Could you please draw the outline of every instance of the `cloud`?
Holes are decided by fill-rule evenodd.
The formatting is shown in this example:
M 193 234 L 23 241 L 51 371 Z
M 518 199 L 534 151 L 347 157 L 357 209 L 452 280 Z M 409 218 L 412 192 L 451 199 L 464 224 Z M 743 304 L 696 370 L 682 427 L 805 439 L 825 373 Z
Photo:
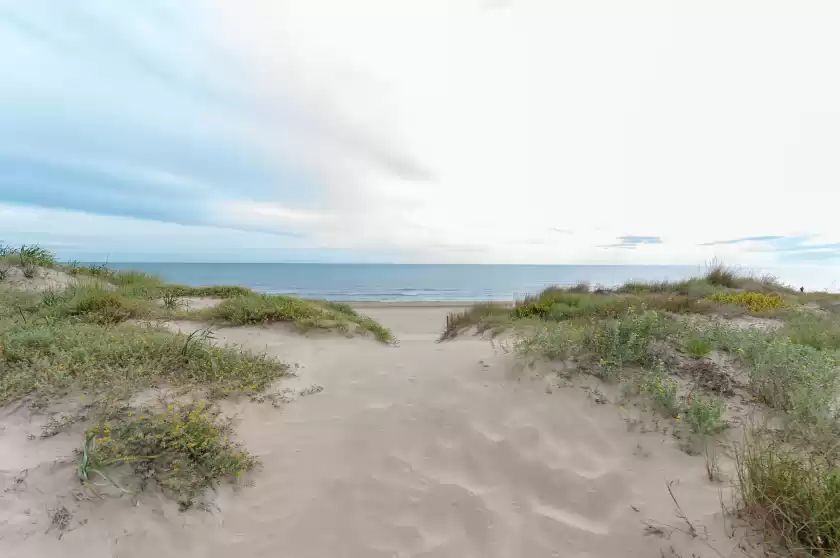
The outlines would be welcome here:
M 815 242 L 815 235 L 801 235 L 787 236 L 767 235 L 761 236 L 744 237 L 726 240 L 703 243 L 701 246 L 733 245 L 748 244 L 748 250 L 752 252 L 768 253 L 777 256 L 778 261 L 784 263 L 794 263 L 820 261 L 840 260 L 840 242 Z
M 750 242 L 764 242 L 781 240 L 787 237 L 781 236 L 752 236 L 750 237 L 746 237 L 702 243 L 701 246 L 726 245 L 740 244 Z
M 612 244 L 600 245 L 599 248 L 617 248 L 634 249 L 638 246 L 643 245 L 655 245 L 664 244 L 661 238 L 657 236 L 644 236 L 626 235 L 618 237 L 618 242 Z

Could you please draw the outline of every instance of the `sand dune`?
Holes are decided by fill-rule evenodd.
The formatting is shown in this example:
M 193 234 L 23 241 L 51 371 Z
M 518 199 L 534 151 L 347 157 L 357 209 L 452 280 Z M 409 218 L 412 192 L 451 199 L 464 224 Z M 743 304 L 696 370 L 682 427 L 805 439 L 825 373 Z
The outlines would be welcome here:
M 472 337 L 436 344 L 447 308 L 383 306 L 364 310 L 392 329 L 402 342 L 393 348 L 369 339 L 320 334 L 301 336 L 278 326 L 217 329 L 216 338 L 301 364 L 300 377 L 283 381 L 281 387 L 298 390 L 314 384 L 325 389 L 276 408 L 267 403 L 224 401 L 223 408 L 239 417 L 238 435 L 265 466 L 239 487 L 221 486 L 204 504 L 182 514 L 173 503 L 148 490 L 138 498 L 85 499 L 80 492 L 71 461 L 54 463 L 55 458 L 71 457 L 79 438 L 64 434 L 43 440 L 26 440 L 39 431 L 26 408 L 8 411 L 0 438 L 0 463 L 6 486 L 0 502 L 0 555 L 24 557 L 56 556 L 183 557 L 278 556 L 294 558 L 459 557 L 584 557 L 737 556 L 736 541 L 725 536 L 718 488 L 705 477 L 703 458 L 684 455 L 666 435 L 629 432 L 617 405 L 599 405 L 579 389 L 548 388 L 541 374 L 516 369 L 512 356 L 496 349 L 486 340 Z M 684 512 L 704 535 L 694 538 L 679 530 L 664 528 L 669 537 L 645 534 L 646 519 L 686 530 L 665 487 L 669 480 Z M 64 506 L 72 517 L 62 536 L 50 526 L 50 512 Z M 172 326 L 189 331 L 197 324 L 179 323 Z M 24 479 L 16 482 L 20 469 L 29 469 Z

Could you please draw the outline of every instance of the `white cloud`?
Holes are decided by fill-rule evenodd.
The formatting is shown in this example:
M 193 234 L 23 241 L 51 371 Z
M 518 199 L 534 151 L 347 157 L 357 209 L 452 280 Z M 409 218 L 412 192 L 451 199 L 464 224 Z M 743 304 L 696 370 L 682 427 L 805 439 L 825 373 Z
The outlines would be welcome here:
M 840 4 L 755 1 L 660 2 L 515 0 L 495 9 L 479 1 L 309 0 L 249 1 L 237 3 L 217 2 L 215 29 L 243 50 L 259 101 L 295 113 L 293 133 L 283 132 L 285 148 L 314 164 L 324 185 L 315 211 L 330 218 L 297 220 L 319 245 L 353 248 L 397 248 L 409 259 L 428 261 L 695 263 L 715 256 L 744 263 L 771 264 L 775 256 L 739 245 L 697 246 L 706 241 L 754 235 L 820 234 L 829 241 L 840 241 L 840 222 L 834 218 L 840 173 L 836 160 L 840 139 L 840 74 L 831 71 L 840 48 Z M 625 235 L 661 236 L 664 243 L 628 250 L 596 248 Z M 271 211 L 252 208 L 254 213 L 271 219 Z M 575 234 L 556 235 L 553 228 L 568 229 Z M 296 220 L 277 214 L 278 224 Z

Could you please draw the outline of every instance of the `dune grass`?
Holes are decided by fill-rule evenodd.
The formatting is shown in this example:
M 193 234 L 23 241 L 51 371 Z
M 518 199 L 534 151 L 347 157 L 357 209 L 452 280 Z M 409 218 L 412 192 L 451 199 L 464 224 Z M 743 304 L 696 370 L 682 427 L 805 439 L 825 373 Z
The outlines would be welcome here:
M 779 537 L 791 555 L 836 556 L 840 553 L 840 464 L 835 440 L 822 441 L 819 445 L 809 442 L 792 443 L 781 439 L 772 431 L 754 428 L 735 452 L 737 477 L 742 510 L 752 517 L 766 529 Z
M 371 318 L 359 314 L 345 304 L 309 300 L 280 295 L 252 294 L 230 298 L 211 308 L 187 312 L 185 316 L 226 324 L 235 325 L 266 324 L 276 322 L 290 322 L 301 330 L 316 329 L 338 329 L 344 331 L 359 329 L 371 332 L 377 340 L 388 343 L 395 340 L 389 330 Z
M 139 409 L 123 412 L 87 430 L 78 469 L 79 478 L 84 482 L 91 482 L 95 474 L 124 492 L 130 491 L 116 482 L 116 469 L 130 465 L 136 478 L 142 479 L 143 485 L 150 479 L 177 501 L 182 509 L 190 508 L 204 489 L 212 487 L 221 480 L 233 480 L 258 466 L 259 462 L 242 447 L 229 439 L 233 432 L 232 420 L 221 418 L 218 408 L 205 401 L 182 404 L 176 401 L 163 411 L 152 409 Z
M 201 297 L 225 299 L 245 295 L 254 294 L 254 291 L 246 287 L 235 285 L 190 286 L 175 284 L 164 284 L 159 287 L 158 292 L 160 296 L 169 295 L 180 297 Z
M 51 398 L 77 392 L 87 393 L 90 401 L 103 397 L 127 396 L 144 387 L 153 387 L 163 381 L 172 385 L 184 385 L 206 390 L 217 396 L 235 392 L 252 393 L 262 391 L 274 380 L 289 373 L 288 366 L 264 356 L 212 346 L 205 339 L 149 328 L 125 325 L 107 327 L 96 323 L 76 323 L 63 320 L 53 323 L 6 324 L 0 332 L 0 342 L 3 348 L 0 358 L 0 405 L 22 397 Z

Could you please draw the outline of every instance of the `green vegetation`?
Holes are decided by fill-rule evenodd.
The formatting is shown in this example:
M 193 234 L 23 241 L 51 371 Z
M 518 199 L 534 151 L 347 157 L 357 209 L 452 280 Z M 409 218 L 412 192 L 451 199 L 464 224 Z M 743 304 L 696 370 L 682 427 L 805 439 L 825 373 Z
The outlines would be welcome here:
M 480 333 L 497 329 L 502 330 L 510 326 L 512 318 L 510 309 L 502 304 L 489 303 L 479 303 L 466 310 L 457 312 L 451 312 L 447 315 L 445 327 L 440 337 L 440 341 L 454 338 L 465 329 L 475 326 Z
M 78 470 L 81 481 L 90 481 L 93 473 L 123 491 L 128 491 L 116 481 L 115 470 L 122 466 L 130 466 L 137 478 L 143 479 L 143 483 L 150 479 L 179 502 L 182 509 L 189 508 L 204 489 L 212 486 L 221 479 L 234 479 L 258 466 L 258 461 L 241 447 L 228 439 L 233 430 L 231 421 L 220 419 L 218 410 L 207 401 L 188 404 L 171 403 L 163 413 L 152 409 L 126 412 L 87 431 Z
M 345 305 L 315 301 L 280 295 L 263 295 L 253 294 L 226 299 L 218 305 L 208 309 L 191 312 L 192 316 L 207 319 L 216 322 L 235 325 L 264 324 L 275 322 L 290 322 L 302 330 L 317 328 L 347 330 L 357 327 L 369 331 L 381 342 L 393 342 L 393 337 L 389 330 L 368 317 L 360 315 Z
M 789 338 L 791 342 L 802 345 L 807 345 L 820 350 L 835 350 L 840 349 L 840 316 L 834 315 L 819 315 L 809 312 L 799 312 L 790 316 L 786 321 L 780 332 L 784 336 Z
M 778 534 L 792 555 L 835 556 L 840 552 L 840 467 L 835 444 L 790 443 L 779 439 L 775 433 L 755 429 L 736 451 L 736 465 L 743 510 L 762 522 L 765 527 Z
M 737 288 L 740 283 L 740 278 L 738 274 L 735 270 L 728 268 L 721 263 L 713 261 L 703 278 L 707 283 L 714 286 L 732 288 Z
M 0 333 L 0 405 L 27 395 L 42 398 L 50 398 L 77 392 L 85 393 L 90 401 L 116 396 L 127 397 L 144 387 L 152 387 L 163 381 L 176 385 L 186 385 L 205 390 L 215 396 L 236 392 L 252 393 L 262 391 L 274 380 L 288 373 L 288 366 L 263 356 L 215 347 L 206 342 L 207 336 L 188 336 L 155 329 L 126 325 L 108 327 L 93 323 L 75 323 L 66 319 L 51 323 L 5 323 Z
M 659 313 L 642 309 L 638 310 L 631 308 L 621 317 L 593 322 L 584 329 L 583 347 L 591 353 L 598 364 L 599 375 L 606 377 L 613 377 L 624 367 L 629 365 L 646 366 L 653 364 L 656 356 L 653 351 L 653 341 L 668 336 L 667 324 Z
M 572 327 L 568 324 L 561 323 L 538 328 L 533 331 L 518 337 L 514 343 L 515 352 L 520 356 L 531 356 L 536 355 L 551 360 L 564 360 L 580 354 L 580 342 L 584 334 L 580 329 Z
M 832 351 L 821 351 L 811 346 L 797 343 L 783 333 L 718 326 L 711 331 L 713 342 L 719 349 L 728 352 L 744 365 L 749 375 L 750 387 L 759 399 L 771 407 L 784 411 L 794 420 L 808 424 L 834 424 L 837 419 L 836 393 L 840 385 L 840 372 L 837 354 Z
M 648 395 L 653 401 L 662 414 L 670 418 L 675 418 L 679 417 L 680 411 L 680 406 L 678 398 L 679 384 L 666 373 L 663 365 L 660 361 L 655 367 L 647 371 L 641 376 L 639 386 L 640 392 Z
M 713 434 L 722 430 L 725 426 L 722 417 L 725 406 L 724 401 L 719 397 L 691 393 L 685 397 L 684 406 L 682 413 L 682 418 L 694 433 L 706 435 Z
M 108 484 L 124 492 L 140 478 L 140 489 L 149 478 L 186 508 L 202 490 L 224 479 L 235 479 L 259 463 L 242 448 L 230 441 L 232 426 L 212 403 L 167 404 L 163 397 L 160 407 L 130 407 L 131 400 L 140 390 L 165 386 L 192 397 L 199 394 L 209 400 L 240 393 L 261 401 L 268 386 L 290 372 L 289 366 L 266 356 L 214 345 L 210 328 L 184 335 L 158 327 L 140 325 L 136 320 L 184 316 L 236 323 L 261 323 L 280 320 L 293 322 L 300 327 L 362 328 L 383 341 L 393 340 L 389 331 L 373 320 L 359 314 L 345 304 L 255 294 L 248 289 L 235 286 L 192 287 L 166 284 L 155 276 L 135 271 L 116 271 L 103 266 L 61 265 L 50 253 L 34 245 L 14 249 L 0 245 L 0 269 L 20 268 L 27 277 L 46 267 L 64 271 L 78 278 L 65 288 L 34 293 L 0 286 L 0 406 L 23 399 L 37 410 L 58 399 L 70 396 L 79 403 L 49 425 L 52 433 L 84 419 L 88 424 L 78 461 L 78 477 L 89 489 Z M 181 296 L 225 298 L 221 306 L 203 311 L 178 311 Z
M 521 325 L 533 325 L 533 321 L 544 322 L 576 321 L 584 322 L 621 316 L 631 308 L 645 307 L 651 310 L 680 314 L 753 313 L 761 315 L 778 315 L 790 305 L 784 297 L 793 297 L 796 293 L 771 276 L 760 277 L 743 276 L 719 263 L 713 263 L 703 276 L 674 282 L 628 282 L 614 289 L 599 288 L 593 291 L 584 283 L 568 287 L 550 286 L 538 294 L 518 301 L 511 307 L 500 304 L 482 303 L 464 311 L 452 313 L 448 316 L 446 326 L 441 335 L 441 340 L 451 339 L 470 327 L 476 327 L 478 332 L 491 330 L 495 332 Z
M 695 358 L 700 358 L 709 354 L 712 349 L 712 344 L 711 340 L 703 336 L 695 335 L 688 338 L 685 343 L 685 348 L 688 353 Z
M 160 286 L 159 291 L 162 295 L 167 294 L 179 297 L 203 297 L 224 299 L 252 294 L 255 293 L 250 289 L 236 285 L 216 285 L 196 287 L 183 285 L 170 284 Z

